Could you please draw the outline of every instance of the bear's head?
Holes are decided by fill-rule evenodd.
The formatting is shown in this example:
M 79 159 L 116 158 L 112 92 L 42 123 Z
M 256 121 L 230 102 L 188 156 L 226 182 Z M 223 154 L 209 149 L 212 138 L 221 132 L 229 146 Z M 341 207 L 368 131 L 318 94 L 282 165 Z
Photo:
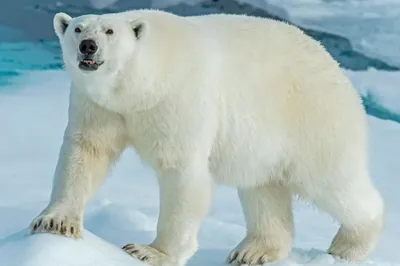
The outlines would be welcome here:
M 112 73 L 116 73 L 122 68 L 124 64 L 132 55 L 139 40 L 142 36 L 144 28 L 144 23 L 138 20 L 130 21 L 121 16 L 116 16 L 112 14 L 106 15 L 86 15 L 74 18 L 64 13 L 57 13 L 54 18 L 53 22 L 55 31 L 59 38 L 62 49 L 65 67 L 74 74 L 83 75 L 106 75 Z

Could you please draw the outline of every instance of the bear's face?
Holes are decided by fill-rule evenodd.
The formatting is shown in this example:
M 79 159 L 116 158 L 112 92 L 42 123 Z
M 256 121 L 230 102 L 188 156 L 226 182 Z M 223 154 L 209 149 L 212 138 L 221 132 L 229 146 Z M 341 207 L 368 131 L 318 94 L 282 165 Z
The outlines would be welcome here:
M 88 15 L 72 18 L 68 15 L 64 13 L 57 13 L 54 18 L 54 25 L 55 31 L 59 38 L 62 47 L 64 62 L 67 69 L 74 74 L 83 75 L 91 75 L 95 73 L 102 76 L 113 73 L 117 73 L 123 66 L 127 59 L 131 58 L 136 46 L 137 42 L 141 36 L 143 28 L 143 23 L 136 21 L 128 21 L 123 18 L 111 15 Z

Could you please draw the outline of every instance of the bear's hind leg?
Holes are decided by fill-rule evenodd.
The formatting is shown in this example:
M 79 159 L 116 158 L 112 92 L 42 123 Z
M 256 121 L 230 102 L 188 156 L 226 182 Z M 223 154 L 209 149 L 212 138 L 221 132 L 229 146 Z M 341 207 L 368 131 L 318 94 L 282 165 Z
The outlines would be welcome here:
M 384 203 L 378 191 L 374 188 L 369 179 L 367 174 L 348 181 L 340 183 L 340 180 L 346 180 L 346 178 L 337 177 L 336 188 L 333 184 L 329 185 L 324 185 L 325 189 L 319 190 L 318 194 L 314 193 L 308 195 L 317 206 L 326 211 L 340 222 L 341 225 L 328 250 L 328 253 L 338 258 L 353 261 L 359 261 L 364 260 L 371 251 L 376 247 L 383 228 Z
M 270 184 L 259 187 L 239 189 L 239 194 L 247 225 L 247 235 L 243 241 L 231 252 L 228 258 L 228 262 L 231 263 L 252 265 L 279 260 L 287 257 L 291 249 L 293 232 L 293 222 L 291 200 L 291 193 L 287 188 L 278 184 Z

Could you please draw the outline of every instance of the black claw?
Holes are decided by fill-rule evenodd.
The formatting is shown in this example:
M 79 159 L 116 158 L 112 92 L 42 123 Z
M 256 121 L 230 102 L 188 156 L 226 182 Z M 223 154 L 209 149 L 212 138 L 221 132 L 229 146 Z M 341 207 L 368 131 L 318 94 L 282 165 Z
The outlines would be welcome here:
M 134 246 L 131 244 L 126 244 L 126 245 L 122 247 L 122 249 L 126 249 L 131 246 Z
M 60 232 L 62 235 L 65 235 L 67 231 L 65 226 L 62 226 Z
M 71 226 L 70 231 L 73 236 L 74 233 L 74 227 Z
M 42 219 L 40 219 L 37 223 L 37 228 L 39 228 L 40 227 L 42 223 Z
M 50 221 L 49 228 L 50 230 L 53 229 L 54 223 L 52 218 Z
M 144 256 L 141 260 L 142 261 L 146 261 L 148 258 L 148 256 Z
M 36 231 L 38 229 L 38 225 L 39 224 L 35 223 L 33 229 L 33 231 Z
M 238 256 L 238 253 L 235 253 L 234 255 L 229 261 L 230 264 L 236 260 Z

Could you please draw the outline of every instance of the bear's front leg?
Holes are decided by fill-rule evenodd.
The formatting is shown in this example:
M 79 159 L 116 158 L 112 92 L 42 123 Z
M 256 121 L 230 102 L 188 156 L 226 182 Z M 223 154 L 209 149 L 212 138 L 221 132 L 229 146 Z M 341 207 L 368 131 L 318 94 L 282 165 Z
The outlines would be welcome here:
M 185 169 L 173 170 L 164 171 L 159 177 L 160 193 L 160 212 L 157 230 L 157 236 L 153 243 L 149 245 L 127 244 L 123 248 L 127 253 L 153 266 L 183 266 L 190 257 L 196 252 L 198 245 L 197 240 L 197 236 L 201 221 L 206 215 L 210 204 L 212 189 L 212 181 L 206 165 L 195 167 L 185 167 Z
M 81 237 L 82 221 L 85 204 L 90 197 L 97 189 L 107 173 L 110 166 L 126 146 L 124 135 L 124 122 L 120 115 L 110 112 L 91 102 L 76 88 L 72 85 L 68 120 L 68 124 L 64 134 L 64 140 L 61 147 L 54 177 L 53 187 L 49 204 L 31 224 L 30 229 L 31 233 L 47 232 L 77 238 Z
M 88 199 L 97 188 L 106 175 L 111 161 L 116 155 L 102 146 L 95 143 L 81 134 L 74 134 L 71 136 L 66 136 L 62 145 L 58 162 L 57 164 L 50 203 L 32 223 L 29 229 L 31 233 L 47 232 L 77 238 L 81 237 L 82 219 L 85 205 Z

